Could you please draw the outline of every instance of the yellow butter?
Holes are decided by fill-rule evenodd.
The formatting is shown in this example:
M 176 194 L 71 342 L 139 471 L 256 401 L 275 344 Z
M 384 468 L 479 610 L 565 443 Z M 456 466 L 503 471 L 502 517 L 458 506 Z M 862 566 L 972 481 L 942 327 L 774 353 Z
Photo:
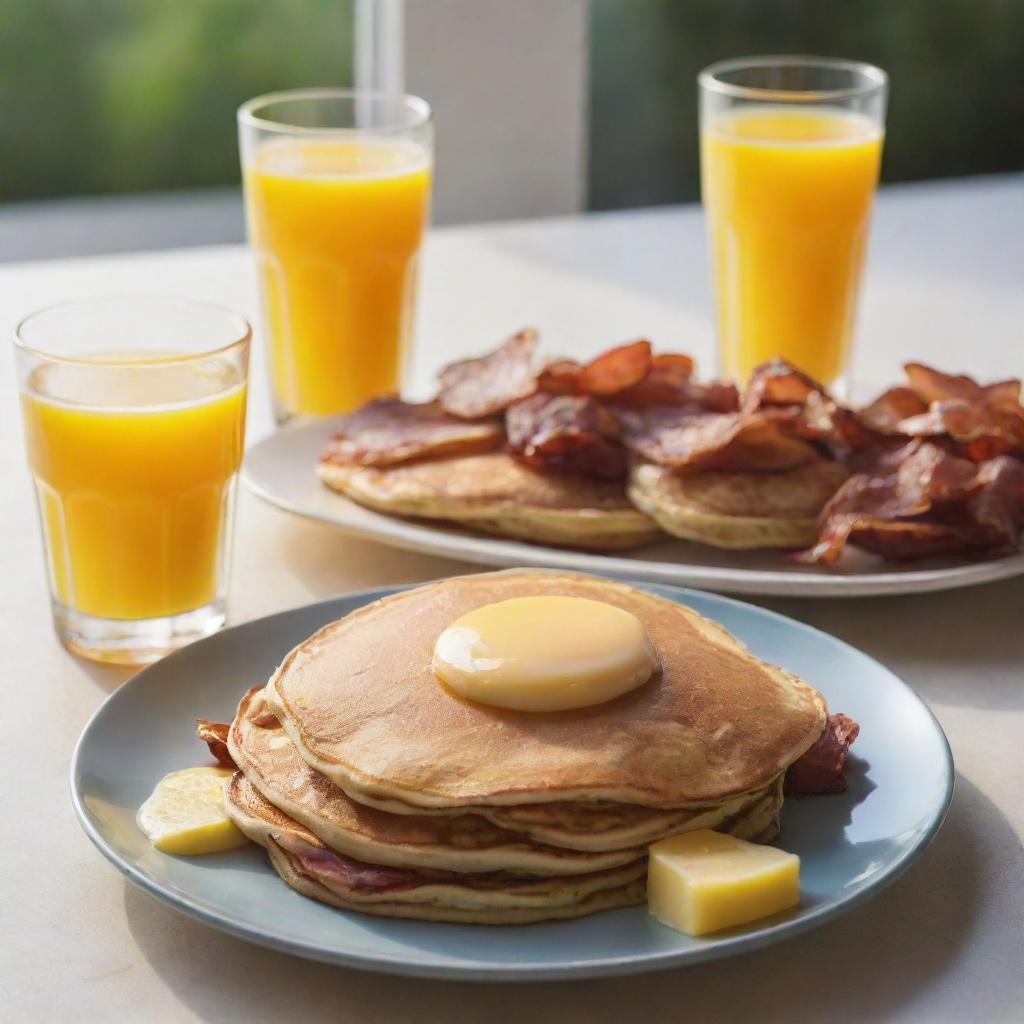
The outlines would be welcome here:
M 644 626 L 636 616 L 613 605 L 589 599 L 554 595 L 521 597 L 482 606 L 462 616 L 442 633 L 434 646 L 433 669 L 440 680 L 461 695 L 478 702 L 521 711 L 548 712 L 589 706 L 606 702 L 646 682 L 658 666 L 658 656 Z
M 708 830 L 698 830 L 660 840 L 649 848 L 648 903 L 650 913 L 664 924 L 686 934 L 697 936 L 753 921 L 794 906 L 799 900 L 799 856 Z
M 249 841 L 226 815 L 223 804 L 224 782 L 234 773 L 229 768 L 196 767 L 170 773 L 163 778 L 139 811 L 137 822 L 156 848 L 166 853 L 188 856 L 202 855 L 237 848 Z

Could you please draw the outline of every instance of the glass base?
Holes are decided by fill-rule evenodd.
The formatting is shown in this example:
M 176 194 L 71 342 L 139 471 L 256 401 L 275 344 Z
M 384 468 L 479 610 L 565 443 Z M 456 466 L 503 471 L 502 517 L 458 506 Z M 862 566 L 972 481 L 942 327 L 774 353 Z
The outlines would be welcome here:
M 146 665 L 187 644 L 216 632 L 226 621 L 225 601 L 220 600 L 178 615 L 139 620 L 106 619 L 85 614 L 53 601 L 53 614 L 56 631 L 63 644 L 75 654 L 95 661 L 126 665 Z

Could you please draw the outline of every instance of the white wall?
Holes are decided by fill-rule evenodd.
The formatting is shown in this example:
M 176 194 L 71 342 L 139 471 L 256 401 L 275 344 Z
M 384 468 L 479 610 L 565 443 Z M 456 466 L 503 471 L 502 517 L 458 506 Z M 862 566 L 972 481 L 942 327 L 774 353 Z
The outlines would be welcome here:
M 405 89 L 430 101 L 436 116 L 436 180 L 434 192 L 434 222 L 445 223 L 565 214 L 584 209 L 586 200 L 588 20 L 588 0 L 406 0 L 404 17 Z

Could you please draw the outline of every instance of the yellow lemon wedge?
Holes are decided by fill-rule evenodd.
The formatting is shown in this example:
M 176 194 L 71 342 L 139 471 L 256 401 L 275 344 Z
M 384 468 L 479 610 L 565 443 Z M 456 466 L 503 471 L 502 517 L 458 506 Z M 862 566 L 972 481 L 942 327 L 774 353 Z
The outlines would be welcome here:
M 139 826 L 157 849 L 170 854 L 192 856 L 220 852 L 242 846 L 249 841 L 226 815 L 223 802 L 224 783 L 233 773 L 231 769 L 216 767 L 195 767 L 173 772 L 163 778 L 140 809 L 137 818 Z

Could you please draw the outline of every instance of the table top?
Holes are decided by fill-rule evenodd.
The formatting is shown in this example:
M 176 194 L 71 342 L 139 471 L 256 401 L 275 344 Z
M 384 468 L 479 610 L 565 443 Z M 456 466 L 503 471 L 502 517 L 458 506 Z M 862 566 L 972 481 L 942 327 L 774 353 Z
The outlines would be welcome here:
M 127 884 L 96 852 L 76 825 L 68 795 L 68 765 L 74 742 L 89 716 L 128 673 L 79 661 L 57 644 L 50 623 L 40 544 L 22 451 L 11 359 L 0 359 L 0 524 L 0 637 L 8 653 L 0 718 L 0 759 L 6 809 L 0 856 L 0 1021 L 264 1021 L 329 1018 L 341 1021 L 619 1021 L 630 1011 L 675 1018 L 681 1005 L 698 1020 L 753 1018 L 763 1021 L 1006 1021 L 1019 1018 L 1024 995 L 1021 923 L 1024 918 L 1024 788 L 1020 783 L 1024 726 L 1024 578 L 948 594 L 849 601 L 765 600 L 763 604 L 829 631 L 875 656 L 907 679 L 932 707 L 950 739 L 959 774 L 947 824 L 919 864 L 884 895 L 834 925 L 743 958 L 635 978 L 557 984 L 473 985 L 390 978 L 309 963 L 243 943 L 183 917 Z M 692 206 L 435 231 L 425 249 L 418 338 L 410 391 L 423 393 L 441 362 L 485 348 L 523 325 L 540 326 L 549 351 L 583 356 L 638 335 L 712 365 L 710 308 L 701 213 Z M 893 377 L 902 359 L 915 358 L 985 377 L 1024 371 L 1024 175 L 883 189 L 876 210 L 853 378 L 858 393 Z M 230 615 L 237 622 L 349 590 L 475 570 L 458 562 L 390 550 L 272 509 L 241 494 Z M 0 271 L 0 326 L 7 335 L 20 316 L 54 301 L 99 293 L 156 292 L 216 300 L 256 316 L 255 277 L 244 248 L 216 248 L 7 266 Z M 261 350 L 257 337 L 249 425 L 250 441 L 272 429 Z

